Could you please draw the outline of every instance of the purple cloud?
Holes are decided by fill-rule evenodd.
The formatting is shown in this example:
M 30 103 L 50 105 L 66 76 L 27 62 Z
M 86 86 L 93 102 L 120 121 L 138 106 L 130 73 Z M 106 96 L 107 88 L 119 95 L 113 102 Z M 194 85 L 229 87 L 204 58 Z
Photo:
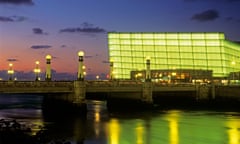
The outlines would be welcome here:
M 0 0 L 0 3 L 9 4 L 19 5 L 22 4 L 29 5 L 33 5 L 34 4 L 32 0 Z
M 94 27 L 94 25 L 86 22 L 85 21 L 82 25 L 81 23 L 81 27 L 69 28 L 65 28 L 60 30 L 59 32 L 62 33 L 66 32 L 71 33 L 103 33 L 108 32 L 104 29 L 99 27 Z
M 34 28 L 32 29 L 34 34 L 41 35 L 47 35 L 49 34 L 45 32 L 40 28 Z
M 14 58 L 9 58 L 5 61 L 11 62 L 15 62 L 19 60 L 15 58 Z
M 8 17 L 4 16 L 0 16 L 0 22 L 21 22 L 27 20 L 27 18 L 23 16 L 12 16 Z
M 215 20 L 215 19 L 219 18 L 219 14 L 218 11 L 211 9 L 204 11 L 200 13 L 194 14 L 191 19 L 194 20 L 202 22 L 211 21 Z
M 34 45 L 30 47 L 33 49 L 48 49 L 52 47 L 53 46 L 47 45 Z

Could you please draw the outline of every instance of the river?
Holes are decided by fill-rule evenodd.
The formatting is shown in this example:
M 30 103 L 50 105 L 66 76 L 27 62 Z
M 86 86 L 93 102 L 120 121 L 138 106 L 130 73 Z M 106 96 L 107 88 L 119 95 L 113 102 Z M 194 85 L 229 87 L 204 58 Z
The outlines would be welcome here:
M 174 109 L 164 110 L 160 108 L 150 111 L 133 111 L 123 112 L 121 111 L 109 112 L 104 101 L 88 101 L 87 107 L 88 109 L 86 117 L 75 116 L 67 118 L 63 116 L 63 118 L 59 117 L 56 119 L 50 119 L 44 116 L 41 108 L 42 96 L 28 95 L 0 95 L 0 119 L 14 119 L 32 129 L 32 135 L 36 135 L 40 130 L 44 130 L 44 133 L 51 139 L 48 143 L 53 143 L 53 141 L 63 141 L 73 144 L 240 144 L 240 111 L 189 110 Z

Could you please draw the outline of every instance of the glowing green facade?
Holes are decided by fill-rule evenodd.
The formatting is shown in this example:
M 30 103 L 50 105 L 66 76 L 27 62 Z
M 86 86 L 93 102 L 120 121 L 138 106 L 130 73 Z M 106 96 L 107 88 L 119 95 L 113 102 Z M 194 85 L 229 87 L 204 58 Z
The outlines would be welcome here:
M 218 32 L 210 33 L 142 33 L 121 33 L 113 32 L 108 34 L 108 40 L 109 54 L 110 60 L 114 62 L 113 68 L 114 78 L 121 79 L 130 79 L 130 72 L 136 70 L 142 70 L 146 69 L 146 58 L 150 56 L 151 62 L 151 69 L 157 70 L 158 69 L 174 69 L 213 70 L 213 77 L 227 77 L 230 72 L 240 71 L 240 45 L 236 43 L 229 41 L 225 39 L 224 33 L 216 33 Z

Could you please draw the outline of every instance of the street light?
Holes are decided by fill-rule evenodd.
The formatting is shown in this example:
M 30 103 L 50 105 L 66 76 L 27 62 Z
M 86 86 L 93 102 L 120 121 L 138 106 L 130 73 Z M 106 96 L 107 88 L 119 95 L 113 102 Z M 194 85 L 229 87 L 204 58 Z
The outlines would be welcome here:
M 51 55 L 46 55 L 46 71 L 45 80 L 47 81 L 51 81 L 51 59 L 52 59 Z
M 100 77 L 99 76 L 98 74 L 96 77 L 97 81 L 98 81 Z
M 232 61 L 231 64 L 233 67 L 233 73 L 232 71 L 233 75 L 233 81 L 235 78 L 235 68 L 236 62 L 234 61 Z
M 83 51 L 79 51 L 78 53 L 79 59 L 78 75 L 77 79 L 81 81 L 85 80 L 84 79 L 84 67 L 83 62 L 84 52 Z
M 110 59 L 110 80 L 113 80 L 114 78 L 114 71 L 113 66 L 114 68 L 114 63 L 113 59 Z
M 34 71 L 34 72 L 36 76 L 36 77 L 35 81 L 39 81 L 40 79 L 39 75 L 41 71 L 39 67 L 40 62 L 38 61 L 35 62 L 36 65 Z
M 13 69 L 13 64 L 11 63 L 9 63 L 9 68 L 7 72 L 9 76 L 9 81 L 12 81 L 13 79 L 14 70 Z
M 147 82 L 150 82 L 151 80 L 151 76 L 150 63 L 150 57 L 148 57 L 150 56 L 146 57 L 146 77 L 145 78 Z

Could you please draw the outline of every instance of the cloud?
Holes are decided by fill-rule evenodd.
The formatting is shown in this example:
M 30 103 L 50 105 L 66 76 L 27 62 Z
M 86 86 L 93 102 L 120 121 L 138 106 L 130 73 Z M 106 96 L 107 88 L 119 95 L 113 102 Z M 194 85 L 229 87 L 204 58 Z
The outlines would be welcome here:
M 67 46 L 68 45 L 63 45 L 65 44 L 61 45 L 61 48 L 66 48 Z
M 0 21 L 3 22 L 13 22 L 14 20 L 12 18 L 8 17 L 0 16 Z
M 103 33 L 108 32 L 104 29 L 99 27 L 94 27 L 94 25 L 86 22 L 85 21 L 82 25 L 81 23 L 81 27 L 69 28 L 65 28 L 60 30 L 59 32 L 62 33 L 66 32 L 69 33 Z
M 85 58 L 90 58 L 94 57 L 90 55 L 86 55 L 86 56 L 83 57 Z
M 15 58 L 14 58 L 9 58 L 5 61 L 11 62 L 15 62 L 19 60 Z
M 34 4 L 32 0 L 0 0 L 0 5 L 2 3 L 7 4 L 11 4 L 18 5 L 22 4 L 29 5 L 33 5 Z
M 233 17 L 227 17 L 224 19 L 228 22 L 235 22 L 239 23 L 240 21 L 240 19 L 237 19 Z
M 92 28 L 83 28 L 79 27 L 77 28 L 69 28 L 61 29 L 60 32 L 61 33 L 65 32 L 74 33 L 82 32 L 87 33 L 102 33 L 107 32 L 103 29 L 98 27 Z
M 12 16 L 8 17 L 4 16 L 0 16 L 0 22 L 20 22 L 25 21 L 28 19 L 26 17 L 22 16 Z
M 202 22 L 211 21 L 212 21 L 218 18 L 219 16 L 219 15 L 218 11 L 217 11 L 213 9 L 209 9 L 209 10 L 204 11 L 200 13 L 194 14 L 191 18 L 191 20 L 194 20 Z
M 32 29 L 34 34 L 41 35 L 47 35 L 49 34 L 45 32 L 40 28 L 34 28 Z
M 33 49 L 48 49 L 52 47 L 53 46 L 47 45 L 34 45 L 30 47 Z

